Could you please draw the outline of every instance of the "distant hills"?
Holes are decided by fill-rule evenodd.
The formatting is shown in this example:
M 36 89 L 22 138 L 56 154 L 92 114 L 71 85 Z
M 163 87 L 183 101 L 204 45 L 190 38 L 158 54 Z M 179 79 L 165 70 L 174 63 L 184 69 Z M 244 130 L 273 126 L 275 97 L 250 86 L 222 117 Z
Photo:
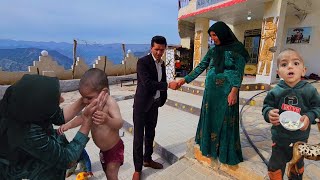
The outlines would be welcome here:
M 0 65 L 3 71 L 27 71 L 28 66 L 32 65 L 33 61 L 38 59 L 42 50 L 47 50 L 50 56 L 57 61 L 59 65 L 65 66 L 65 69 L 70 69 L 72 64 L 73 50 L 73 44 L 64 42 L 60 43 L 54 42 L 45 42 L 23 41 L 19 41 L 4 39 L 0 39 Z M 107 56 L 109 60 L 116 64 L 120 64 L 123 59 L 123 52 L 121 43 L 116 43 L 112 44 L 77 44 L 77 56 L 83 58 L 88 65 L 92 65 L 95 59 L 99 56 Z M 145 55 L 149 52 L 150 48 L 150 44 L 126 44 L 126 51 L 129 50 L 137 57 L 140 57 Z
M 42 49 L 34 48 L 17 48 L 15 49 L 0 49 L 0 68 L 1 66 L 3 71 L 27 71 L 29 66 L 33 65 L 33 61 L 38 60 L 41 53 Z M 71 69 L 71 68 L 73 61 L 72 59 L 54 50 L 49 50 L 48 52 L 51 57 L 56 60 L 59 65 L 61 65 L 66 69 Z

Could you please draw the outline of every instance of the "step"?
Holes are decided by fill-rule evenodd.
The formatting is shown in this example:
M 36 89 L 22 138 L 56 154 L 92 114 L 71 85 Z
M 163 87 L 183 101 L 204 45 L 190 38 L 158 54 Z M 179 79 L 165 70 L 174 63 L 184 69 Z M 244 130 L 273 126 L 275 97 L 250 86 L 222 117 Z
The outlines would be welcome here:
M 247 82 L 246 83 L 245 78 L 241 85 L 240 90 L 241 91 L 248 91 L 265 90 L 270 90 L 272 88 L 269 84 L 259 83 L 251 82 Z M 202 79 L 198 79 L 197 77 L 197 79 L 192 81 L 192 82 L 189 83 L 190 85 L 202 88 L 206 87 L 205 86 L 205 81 Z
M 166 103 L 166 105 L 170 106 L 183 111 L 188 112 L 195 115 L 199 116 L 202 102 L 202 96 L 200 96 L 192 94 L 185 92 L 174 90 L 170 90 L 169 88 L 168 93 L 168 99 Z
M 188 142 L 188 148 L 187 152 L 186 157 L 191 158 L 197 159 L 204 166 L 212 169 L 215 171 L 221 171 L 228 174 L 233 177 L 237 179 L 243 179 L 247 180 L 256 179 L 263 179 L 266 177 L 267 173 L 267 168 L 266 166 L 254 150 L 249 144 L 247 139 L 241 133 L 241 142 L 242 150 L 244 161 L 235 166 L 231 166 L 222 164 L 217 161 L 202 155 L 202 154 L 199 147 L 200 146 L 195 144 L 194 139 L 193 140 Z M 262 153 L 266 154 L 265 152 Z
M 240 91 L 240 95 L 239 93 L 240 98 L 239 99 L 240 105 L 243 105 L 247 103 L 247 101 L 249 101 L 248 104 L 254 106 L 261 106 L 263 105 L 263 101 L 266 94 L 267 93 L 263 90 L 256 90 L 254 91 Z M 184 92 L 187 93 L 194 95 L 197 95 L 202 97 L 204 92 L 204 88 L 203 87 L 195 86 L 190 83 L 191 84 L 184 84 L 178 91 Z M 253 99 L 251 98 L 255 95 L 260 93 L 262 93 L 263 94 L 259 95 Z M 196 82 L 195 82 L 196 84 L 198 83 Z
M 206 180 L 204 179 L 211 180 L 231 180 L 235 179 L 234 177 L 230 176 L 222 171 L 213 171 L 209 168 L 203 165 L 194 159 L 192 159 L 184 157 L 163 171 L 152 175 L 147 179 L 156 180 L 202 180 L 200 179 Z
M 202 155 L 202 154 L 198 145 L 194 145 L 194 157 L 205 166 L 211 168 L 215 170 L 220 170 L 238 179 L 245 180 L 251 180 L 253 179 L 257 180 L 261 179 L 262 180 L 266 178 L 267 172 L 266 166 L 264 163 L 260 162 L 254 162 L 245 160 L 237 165 L 233 166 L 222 164 L 217 161 Z
M 194 86 L 190 84 L 185 84 L 179 88 L 179 91 L 185 92 L 196 95 L 203 96 L 204 90 L 204 88 L 203 87 L 195 86 Z

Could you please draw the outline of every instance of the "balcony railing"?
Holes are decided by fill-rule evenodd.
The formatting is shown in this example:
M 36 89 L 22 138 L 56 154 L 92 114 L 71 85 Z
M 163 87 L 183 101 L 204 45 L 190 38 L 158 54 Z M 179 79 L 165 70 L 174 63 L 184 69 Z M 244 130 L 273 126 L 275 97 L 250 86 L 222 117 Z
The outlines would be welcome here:
M 188 5 L 191 0 L 178 0 L 178 5 L 179 9 L 184 7 Z

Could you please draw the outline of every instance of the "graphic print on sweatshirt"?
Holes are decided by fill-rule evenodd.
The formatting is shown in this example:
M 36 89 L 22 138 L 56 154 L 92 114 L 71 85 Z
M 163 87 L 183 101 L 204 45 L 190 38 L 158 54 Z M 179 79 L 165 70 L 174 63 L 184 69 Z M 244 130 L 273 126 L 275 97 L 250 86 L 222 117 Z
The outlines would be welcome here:
M 301 108 L 297 107 L 298 103 L 298 98 L 295 96 L 286 96 L 284 99 L 284 103 L 282 104 L 281 109 L 287 111 L 292 111 L 300 114 Z

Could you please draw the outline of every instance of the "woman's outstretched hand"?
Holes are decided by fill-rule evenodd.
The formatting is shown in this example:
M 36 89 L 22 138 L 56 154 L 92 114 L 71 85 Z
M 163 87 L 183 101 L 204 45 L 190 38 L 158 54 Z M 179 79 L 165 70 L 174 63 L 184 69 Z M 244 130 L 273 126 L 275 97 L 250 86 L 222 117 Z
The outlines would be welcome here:
M 177 82 L 178 84 L 178 88 L 180 88 L 184 83 L 185 85 L 185 79 L 183 77 L 181 80 L 180 78 Z
M 176 81 L 173 81 L 169 82 L 168 86 L 169 88 L 174 90 L 178 89 L 178 83 Z
M 180 79 L 177 81 L 171 81 L 168 86 L 170 89 L 176 90 L 180 88 L 185 82 L 185 79 L 183 78 L 181 79 Z

